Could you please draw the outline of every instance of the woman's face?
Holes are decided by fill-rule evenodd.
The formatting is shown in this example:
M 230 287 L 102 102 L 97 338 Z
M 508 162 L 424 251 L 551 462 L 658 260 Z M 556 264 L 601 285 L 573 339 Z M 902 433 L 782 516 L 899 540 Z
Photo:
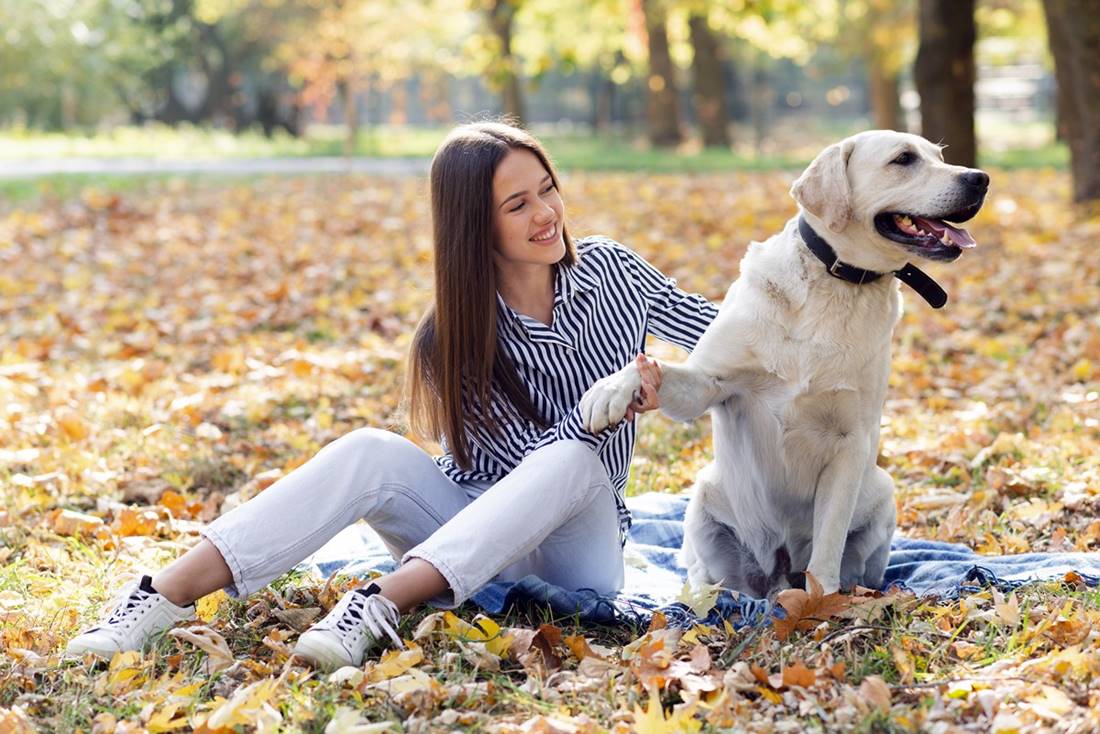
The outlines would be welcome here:
M 512 149 L 500 162 L 493 178 L 494 226 L 496 234 L 495 261 L 498 267 L 511 268 L 524 265 L 552 265 L 564 257 L 566 250 L 562 232 L 564 217 L 564 203 L 549 173 L 535 155 L 526 149 Z

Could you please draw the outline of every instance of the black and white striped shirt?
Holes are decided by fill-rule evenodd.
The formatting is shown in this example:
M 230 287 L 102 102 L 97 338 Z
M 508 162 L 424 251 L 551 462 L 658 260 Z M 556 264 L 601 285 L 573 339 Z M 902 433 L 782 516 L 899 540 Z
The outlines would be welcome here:
M 494 400 L 491 409 L 501 428 L 502 438 L 495 437 L 482 425 L 468 424 L 472 469 L 462 471 L 449 453 L 436 458 L 437 465 L 455 482 L 498 481 L 514 469 L 528 453 L 559 440 L 575 438 L 595 449 L 611 479 L 619 512 L 621 539 L 623 543 L 631 520 L 623 500 L 635 439 L 635 422 L 625 422 L 594 435 L 584 430 L 578 406 L 583 393 L 598 380 L 622 368 L 644 350 L 648 333 L 691 351 L 719 309 L 701 295 L 684 293 L 669 279 L 631 250 L 605 237 L 588 237 L 575 242 L 578 258 L 574 267 L 557 267 L 552 325 L 548 326 L 508 307 L 498 293 L 498 342 L 512 361 L 519 376 L 529 388 L 535 408 L 553 424 L 545 431 L 517 415 L 504 400 Z

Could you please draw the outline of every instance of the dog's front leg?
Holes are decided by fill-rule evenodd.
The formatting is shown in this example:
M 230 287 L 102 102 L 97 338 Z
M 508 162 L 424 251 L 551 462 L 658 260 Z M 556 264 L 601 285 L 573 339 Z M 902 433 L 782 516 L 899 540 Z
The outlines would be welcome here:
M 825 595 L 839 590 L 841 565 L 846 542 L 859 493 L 860 482 L 866 470 L 867 453 L 866 442 L 853 440 L 857 434 L 853 433 L 846 438 L 839 451 L 822 472 L 816 488 L 814 499 L 813 534 L 812 549 L 808 569 L 822 586 Z
M 708 409 L 728 398 L 733 391 L 730 383 L 718 379 L 689 364 L 677 364 L 661 363 L 662 381 L 658 395 L 661 411 L 672 419 L 685 422 L 693 420 L 705 413 Z
M 661 362 L 662 376 L 658 396 L 662 412 L 676 420 L 690 421 L 705 413 L 707 409 L 728 397 L 732 392 L 732 387 L 728 382 L 717 379 L 686 363 L 674 364 Z M 588 431 L 597 432 L 610 425 L 615 425 L 623 419 L 630 404 L 636 397 L 641 386 L 641 378 L 636 364 L 630 363 L 617 372 L 596 382 L 583 396 L 580 403 L 582 422 Z

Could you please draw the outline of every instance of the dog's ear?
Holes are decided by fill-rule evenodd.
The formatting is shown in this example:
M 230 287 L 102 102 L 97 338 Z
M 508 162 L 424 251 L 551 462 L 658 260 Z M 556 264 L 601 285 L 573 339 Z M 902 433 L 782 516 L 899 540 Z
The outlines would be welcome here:
M 790 195 L 807 211 L 823 220 L 831 232 L 840 233 L 845 229 L 852 216 L 851 201 L 851 191 L 846 168 L 854 146 L 850 139 L 829 146 L 816 157 L 791 187 Z

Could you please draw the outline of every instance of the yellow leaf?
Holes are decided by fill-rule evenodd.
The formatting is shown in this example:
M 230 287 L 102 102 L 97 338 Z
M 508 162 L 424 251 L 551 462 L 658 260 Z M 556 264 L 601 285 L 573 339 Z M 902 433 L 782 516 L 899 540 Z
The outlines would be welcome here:
M 139 687 L 147 680 L 142 673 L 142 662 L 140 653 L 136 651 L 118 652 L 113 656 L 109 666 L 107 680 L 107 687 L 110 692 L 116 694 L 124 693 Z
M 646 710 L 638 706 L 634 706 L 634 723 L 632 731 L 636 734 L 661 734 L 692 733 L 700 731 L 702 727 L 702 722 L 694 718 L 695 704 L 672 712 L 670 716 L 666 717 L 656 690 L 651 688 Z
M 196 617 L 203 622 L 208 624 L 213 621 L 222 603 L 230 599 L 224 590 L 218 590 L 203 597 L 196 601 Z
M 1027 699 L 1026 705 L 1036 714 L 1045 719 L 1056 721 L 1062 718 L 1074 708 L 1074 702 L 1060 690 L 1051 686 L 1043 685 L 1040 694 Z
M 389 650 L 384 653 L 378 663 L 374 665 L 370 672 L 369 680 L 373 682 L 392 678 L 403 674 L 411 668 L 420 663 L 424 658 L 421 648 L 414 643 L 409 643 L 407 649 L 401 650 Z
M 281 716 L 269 703 L 280 684 L 278 679 L 266 678 L 236 689 L 230 699 L 222 702 L 206 719 L 204 725 L 209 729 L 226 728 L 241 725 L 256 727 L 260 721 L 276 722 L 281 720 Z
M 1092 380 L 1096 371 L 1091 361 L 1086 358 L 1079 359 L 1072 367 L 1071 371 L 1075 379 L 1079 381 L 1084 382 Z
M 697 617 L 704 617 L 714 608 L 721 586 L 720 584 L 704 584 L 697 589 L 693 588 L 690 582 L 685 581 L 677 600 L 689 607 Z
M 70 412 L 66 412 L 56 419 L 62 431 L 68 439 L 78 441 L 86 438 L 89 432 L 87 426 L 84 422 L 77 414 Z
M 443 617 L 443 628 L 445 633 L 452 638 L 468 641 L 484 642 L 487 650 L 492 654 L 498 657 L 505 656 L 513 640 L 513 636 L 502 633 L 500 626 L 490 618 L 482 614 L 475 616 L 473 625 L 464 621 L 449 611 L 445 611 Z M 418 626 L 417 635 L 422 631 Z
M 152 734 L 157 734 L 188 726 L 188 717 L 184 714 L 178 717 L 174 716 L 179 708 L 179 704 L 171 703 L 155 713 L 150 718 L 145 724 L 146 730 Z

